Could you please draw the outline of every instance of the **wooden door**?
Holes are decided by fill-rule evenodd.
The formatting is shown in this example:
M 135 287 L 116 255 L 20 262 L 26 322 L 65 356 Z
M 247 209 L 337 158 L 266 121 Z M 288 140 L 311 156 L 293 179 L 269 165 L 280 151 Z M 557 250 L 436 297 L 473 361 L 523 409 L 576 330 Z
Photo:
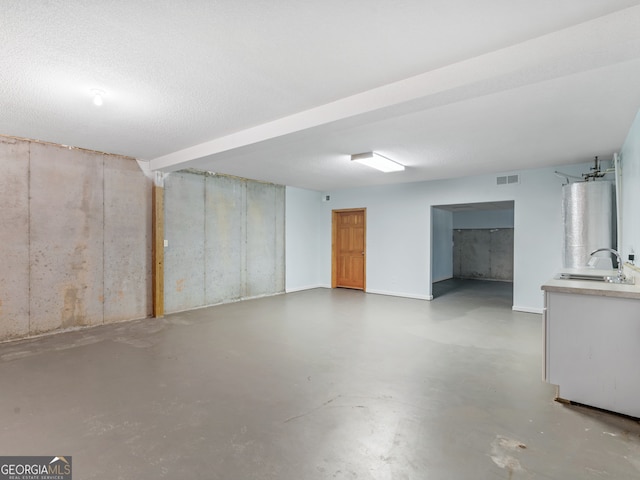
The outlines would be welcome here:
M 365 246 L 366 232 L 366 209 L 356 209 L 352 210 L 333 210 L 333 235 L 332 288 L 340 287 L 365 290 L 366 254 Z

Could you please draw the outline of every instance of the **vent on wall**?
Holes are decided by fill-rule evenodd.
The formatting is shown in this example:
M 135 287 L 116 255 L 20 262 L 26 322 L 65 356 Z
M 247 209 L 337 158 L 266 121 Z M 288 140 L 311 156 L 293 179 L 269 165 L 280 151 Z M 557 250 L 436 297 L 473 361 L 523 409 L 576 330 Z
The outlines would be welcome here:
M 496 177 L 496 184 L 499 185 L 516 184 L 520 183 L 519 176 L 519 175 L 515 174 L 517 175 L 500 176 Z

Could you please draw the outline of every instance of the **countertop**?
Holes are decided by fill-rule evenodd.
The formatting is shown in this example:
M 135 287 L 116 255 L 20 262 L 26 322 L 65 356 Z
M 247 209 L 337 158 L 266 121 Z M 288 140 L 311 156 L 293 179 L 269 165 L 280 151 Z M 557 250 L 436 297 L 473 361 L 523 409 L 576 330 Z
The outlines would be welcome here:
M 610 297 L 614 297 L 636 299 L 640 300 L 640 292 L 639 277 L 636 269 L 628 268 L 625 264 L 625 275 L 630 276 L 635 275 L 635 284 L 631 285 L 625 284 L 619 284 L 586 280 L 572 280 L 552 278 L 542 285 L 541 289 L 545 291 L 567 293 L 589 295 L 596 295 Z

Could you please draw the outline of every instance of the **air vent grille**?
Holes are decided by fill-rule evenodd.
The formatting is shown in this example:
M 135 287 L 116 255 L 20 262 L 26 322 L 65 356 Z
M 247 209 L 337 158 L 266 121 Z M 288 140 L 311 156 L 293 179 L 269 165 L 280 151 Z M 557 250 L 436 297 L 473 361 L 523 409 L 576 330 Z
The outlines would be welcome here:
M 515 175 L 500 176 L 496 177 L 496 184 L 499 185 L 517 184 L 520 183 L 519 175 L 515 174 Z

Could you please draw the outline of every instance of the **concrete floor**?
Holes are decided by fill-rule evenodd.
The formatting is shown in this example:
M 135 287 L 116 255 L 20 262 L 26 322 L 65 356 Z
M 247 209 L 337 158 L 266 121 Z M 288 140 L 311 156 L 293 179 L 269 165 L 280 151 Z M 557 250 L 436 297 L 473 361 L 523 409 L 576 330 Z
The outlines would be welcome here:
M 438 284 L 440 296 L 431 302 L 367 294 L 358 291 L 318 289 L 171 315 L 161 320 L 148 319 L 0 345 L 0 451 L 2 455 L 72 455 L 75 479 L 275 479 L 279 480 L 338 479 L 532 479 L 640 478 L 640 423 L 605 412 L 553 402 L 554 387 L 541 382 L 541 316 L 511 311 L 511 284 L 465 281 L 450 289 L 451 283 Z

